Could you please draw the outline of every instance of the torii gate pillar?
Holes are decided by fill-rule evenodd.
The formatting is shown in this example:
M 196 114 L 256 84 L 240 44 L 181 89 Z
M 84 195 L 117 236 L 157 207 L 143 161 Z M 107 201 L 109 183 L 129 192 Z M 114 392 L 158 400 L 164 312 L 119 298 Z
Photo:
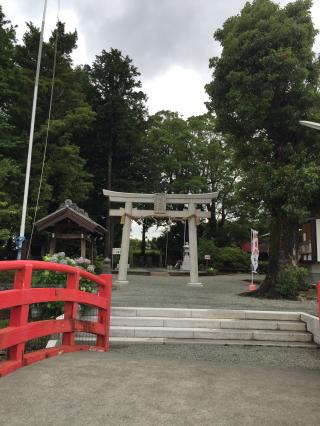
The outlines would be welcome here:
M 128 284 L 129 282 L 127 279 L 127 271 L 129 255 L 130 233 L 131 229 L 131 225 L 132 203 L 127 201 L 125 204 L 125 221 L 123 227 L 122 235 L 121 250 L 119 266 L 119 270 L 118 279 L 115 283 L 122 284 Z
M 190 202 L 188 210 L 189 216 L 188 222 L 189 232 L 190 261 L 190 281 L 187 285 L 194 286 L 203 286 L 203 284 L 199 282 L 198 265 L 198 260 L 197 237 L 197 229 L 195 215 L 195 205 Z

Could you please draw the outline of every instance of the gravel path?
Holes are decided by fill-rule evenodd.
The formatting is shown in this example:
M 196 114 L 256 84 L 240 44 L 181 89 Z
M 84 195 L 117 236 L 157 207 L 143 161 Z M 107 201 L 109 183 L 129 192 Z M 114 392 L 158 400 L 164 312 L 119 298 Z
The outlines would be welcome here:
M 88 352 L 68 354 L 43 361 L 29 367 L 23 368 L 1 379 L 0 425 L 21 426 L 83 426 L 195 426 L 272 426 L 276 425 L 291 426 L 319 426 L 320 361 L 315 358 L 318 351 L 265 348 L 261 352 L 256 348 L 220 348 L 210 345 L 156 345 L 135 345 L 119 348 L 113 347 L 109 353 Z
M 181 344 L 167 343 L 162 345 L 149 343 L 133 344 L 129 344 L 111 343 L 111 351 L 116 357 L 116 354 L 124 354 L 135 359 L 142 357 L 158 359 L 182 360 L 187 361 L 207 361 L 216 365 L 227 365 L 234 366 L 238 365 L 263 367 L 272 366 L 291 368 L 300 368 L 320 371 L 320 349 L 293 348 L 245 346 L 224 346 L 208 344 Z
M 220 275 L 212 277 L 200 277 L 204 287 L 198 288 L 187 286 L 188 276 L 184 277 L 142 276 L 128 275 L 130 283 L 120 288 L 114 288 L 112 306 L 158 307 L 204 308 L 239 309 L 274 310 L 300 311 L 316 315 L 318 311 L 317 306 L 317 301 L 298 301 L 276 300 L 243 297 L 238 294 L 247 290 L 248 282 L 245 281 L 251 278 L 251 274 L 236 274 L 232 275 Z M 114 281 L 118 278 L 114 275 Z

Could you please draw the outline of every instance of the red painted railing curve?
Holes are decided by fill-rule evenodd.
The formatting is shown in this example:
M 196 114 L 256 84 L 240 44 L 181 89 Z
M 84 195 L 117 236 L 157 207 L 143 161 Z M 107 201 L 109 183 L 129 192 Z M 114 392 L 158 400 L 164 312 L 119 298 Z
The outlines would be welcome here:
M 10 318 L 8 326 L 0 330 L 0 350 L 8 349 L 8 360 L 0 362 L 0 377 L 5 375 L 21 367 L 49 357 L 67 352 L 84 350 L 109 351 L 112 276 L 105 274 L 98 276 L 76 267 L 54 263 L 39 261 L 20 261 L 0 261 L 0 271 L 15 270 L 13 289 L 0 291 L 0 309 L 10 309 Z M 64 319 L 28 322 L 29 310 L 29 305 L 36 303 L 51 302 L 64 301 Z M 34 270 L 47 270 L 67 274 L 66 288 L 32 288 L 32 275 Z M 40 337 L 49 335 L 62 332 L 62 345 L 25 354 L 25 345 L 27 341 Z M 85 321 L 77 319 L 78 303 L 98 308 L 98 317 L 97 322 Z M 97 335 L 96 346 L 84 345 L 76 345 L 75 340 L 75 332 L 85 332 Z M 98 284 L 98 293 L 95 294 L 79 290 L 79 283 L 80 277 Z

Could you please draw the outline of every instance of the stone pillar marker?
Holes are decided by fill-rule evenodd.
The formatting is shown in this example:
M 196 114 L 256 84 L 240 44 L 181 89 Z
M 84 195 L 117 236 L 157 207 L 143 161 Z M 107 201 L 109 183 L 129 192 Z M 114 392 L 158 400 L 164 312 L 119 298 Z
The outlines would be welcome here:
M 195 214 L 196 212 L 194 203 L 189 203 L 188 213 L 189 215 L 188 223 L 189 227 L 189 234 L 190 256 L 190 282 L 187 284 L 190 286 L 196 286 L 201 287 L 204 285 L 199 282 L 198 269 L 198 261 L 197 238 L 197 228 Z
M 125 221 L 123 227 L 122 235 L 121 250 L 119 265 L 118 279 L 115 283 L 122 284 L 128 284 L 129 282 L 127 279 L 127 268 L 129 256 L 130 233 L 131 229 L 131 225 L 132 203 L 130 202 L 125 202 Z

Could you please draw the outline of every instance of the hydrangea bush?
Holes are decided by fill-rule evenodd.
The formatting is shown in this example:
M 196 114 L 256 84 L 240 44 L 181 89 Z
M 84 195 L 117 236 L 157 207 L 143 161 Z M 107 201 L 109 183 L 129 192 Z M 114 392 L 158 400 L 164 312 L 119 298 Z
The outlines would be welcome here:
M 67 278 L 66 273 L 45 270 L 43 271 L 37 271 L 33 277 L 33 287 L 65 287 Z M 66 256 L 64 252 L 60 252 L 52 255 L 47 255 L 43 257 L 43 261 L 49 262 L 77 267 L 91 273 L 95 273 L 95 267 L 92 265 L 90 260 L 82 257 L 74 259 Z M 50 302 L 43 304 L 38 304 L 35 309 L 38 310 L 40 318 L 54 318 L 62 314 L 64 303 L 62 302 Z M 97 285 L 90 281 L 80 277 L 79 289 L 83 291 L 90 292 L 97 292 Z

